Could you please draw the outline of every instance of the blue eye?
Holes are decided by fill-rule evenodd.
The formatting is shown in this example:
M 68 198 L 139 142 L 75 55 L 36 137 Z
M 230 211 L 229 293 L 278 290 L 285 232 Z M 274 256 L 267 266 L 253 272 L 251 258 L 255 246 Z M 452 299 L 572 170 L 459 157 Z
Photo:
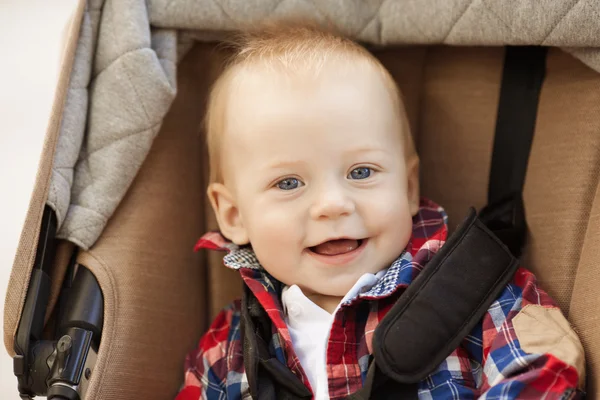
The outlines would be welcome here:
M 297 188 L 303 185 L 302 182 L 295 178 L 287 178 L 278 182 L 276 185 L 279 189 L 284 190 L 292 190 Z
M 353 170 L 352 170 L 348 176 L 348 179 L 352 179 L 359 180 L 368 178 L 371 174 L 372 173 L 372 169 L 367 167 L 360 167 Z

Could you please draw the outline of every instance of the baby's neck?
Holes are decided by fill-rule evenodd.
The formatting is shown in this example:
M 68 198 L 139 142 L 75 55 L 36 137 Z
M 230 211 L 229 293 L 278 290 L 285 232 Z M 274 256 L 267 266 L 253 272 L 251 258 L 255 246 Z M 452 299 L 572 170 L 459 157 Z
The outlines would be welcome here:
M 340 296 L 331 296 L 313 293 L 305 294 L 307 298 L 326 311 L 332 315 L 342 300 L 344 298 Z

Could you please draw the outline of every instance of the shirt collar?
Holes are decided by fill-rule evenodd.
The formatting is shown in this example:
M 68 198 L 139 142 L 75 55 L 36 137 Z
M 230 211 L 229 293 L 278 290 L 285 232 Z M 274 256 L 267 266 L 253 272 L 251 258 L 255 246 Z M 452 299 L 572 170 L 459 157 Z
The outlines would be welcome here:
M 359 294 L 368 291 L 386 274 L 387 270 L 381 270 L 377 274 L 369 273 L 363 274 L 343 298 L 335 311 L 331 314 L 317 305 L 308 298 L 296 284 L 288 287 L 283 288 L 281 298 L 283 309 L 288 318 L 288 322 L 295 322 L 296 326 L 309 323 L 314 320 L 317 321 L 326 321 L 330 324 L 333 317 L 337 311 L 342 305 L 350 303 L 353 299 L 357 298 Z M 304 310 L 304 312 L 295 312 L 294 307 Z
M 353 296 L 346 296 L 341 304 L 349 304 L 357 298 L 372 299 L 387 297 L 400 288 L 408 286 L 416 277 L 427 263 L 445 242 L 447 235 L 447 216 L 442 207 L 427 199 L 421 199 L 419 211 L 413 218 L 413 231 L 407 247 L 370 289 L 362 293 L 357 293 Z M 196 243 L 195 250 L 205 249 L 218 250 L 227 252 L 223 259 L 225 266 L 232 269 L 239 270 L 245 282 L 260 300 L 266 292 L 273 296 L 280 297 L 283 286 L 262 268 L 255 254 L 250 246 L 239 246 L 227 240 L 219 232 L 208 232 Z M 269 304 L 281 308 L 281 304 L 279 300 L 270 299 Z M 257 295 L 257 290 L 261 292 L 261 296 Z

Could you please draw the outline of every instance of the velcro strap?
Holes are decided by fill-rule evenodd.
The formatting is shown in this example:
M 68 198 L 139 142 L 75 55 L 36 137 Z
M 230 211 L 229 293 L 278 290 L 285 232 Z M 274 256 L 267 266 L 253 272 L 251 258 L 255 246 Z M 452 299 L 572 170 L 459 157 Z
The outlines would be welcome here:
M 376 329 L 373 342 L 375 361 L 384 374 L 400 383 L 414 383 L 424 379 L 452 353 L 480 320 L 513 276 L 518 266 L 518 261 L 501 241 L 488 230 L 476 216 L 475 210 L 471 209 L 470 214 L 404 293 Z

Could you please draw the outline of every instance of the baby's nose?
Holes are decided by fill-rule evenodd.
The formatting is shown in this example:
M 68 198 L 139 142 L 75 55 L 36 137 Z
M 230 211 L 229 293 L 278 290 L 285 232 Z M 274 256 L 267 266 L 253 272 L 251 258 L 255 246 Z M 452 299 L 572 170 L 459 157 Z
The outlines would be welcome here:
M 311 215 L 313 219 L 335 219 L 352 214 L 355 210 L 355 205 L 352 199 L 340 189 L 331 188 L 317 198 L 311 210 Z

